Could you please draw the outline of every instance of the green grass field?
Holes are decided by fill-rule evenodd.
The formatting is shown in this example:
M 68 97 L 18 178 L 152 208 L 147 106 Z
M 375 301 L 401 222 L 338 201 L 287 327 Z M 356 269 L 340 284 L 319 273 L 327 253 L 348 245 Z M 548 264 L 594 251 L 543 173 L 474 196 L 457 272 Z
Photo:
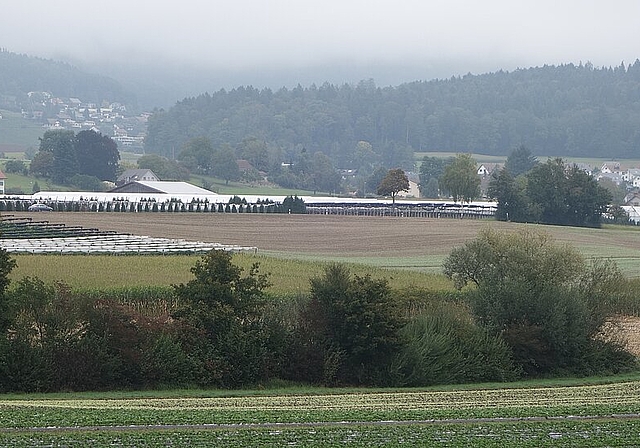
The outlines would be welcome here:
M 98 255 L 85 256 L 79 255 L 66 256 L 60 255 L 16 255 L 17 268 L 13 270 L 10 277 L 14 283 L 19 279 L 26 276 L 35 276 L 49 283 L 61 281 L 75 289 L 96 289 L 155 286 L 168 286 L 187 282 L 194 277 L 189 271 L 200 257 L 195 255 L 157 256 L 140 255 L 120 256 Z M 233 262 L 248 272 L 253 263 L 259 263 L 261 273 L 268 273 L 271 287 L 267 290 L 276 293 L 292 294 L 309 291 L 309 279 L 323 274 L 324 268 L 329 262 L 281 258 L 241 253 L 233 256 Z M 388 269 L 362 264 L 349 264 L 352 273 L 362 276 L 368 274 L 375 278 L 386 278 L 393 289 L 409 287 L 440 290 L 453 288 L 451 283 L 442 275 L 413 271 L 405 269 Z

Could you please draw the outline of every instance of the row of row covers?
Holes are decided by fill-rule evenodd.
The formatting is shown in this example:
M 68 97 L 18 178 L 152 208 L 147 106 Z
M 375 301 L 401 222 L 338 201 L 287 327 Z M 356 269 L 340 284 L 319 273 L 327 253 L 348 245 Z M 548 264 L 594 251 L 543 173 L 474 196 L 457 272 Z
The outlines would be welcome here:
M 186 254 L 201 254 L 216 249 L 237 252 L 258 252 L 256 247 L 229 245 L 224 245 L 217 243 L 193 242 L 180 239 L 172 239 L 122 234 L 115 234 L 111 235 L 53 238 L 24 238 L 0 239 L 0 247 L 11 253 L 56 254 Z

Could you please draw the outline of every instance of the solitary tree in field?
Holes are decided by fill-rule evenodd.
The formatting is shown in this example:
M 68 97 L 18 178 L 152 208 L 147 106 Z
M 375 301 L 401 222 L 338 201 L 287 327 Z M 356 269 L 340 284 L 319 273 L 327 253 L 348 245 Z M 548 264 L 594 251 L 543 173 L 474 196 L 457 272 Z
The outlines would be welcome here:
M 409 191 L 409 181 L 406 175 L 402 169 L 397 168 L 395 169 L 390 169 L 382 180 L 377 189 L 377 194 L 384 196 L 391 196 L 393 204 L 395 204 L 395 199 L 398 193 L 402 191 Z

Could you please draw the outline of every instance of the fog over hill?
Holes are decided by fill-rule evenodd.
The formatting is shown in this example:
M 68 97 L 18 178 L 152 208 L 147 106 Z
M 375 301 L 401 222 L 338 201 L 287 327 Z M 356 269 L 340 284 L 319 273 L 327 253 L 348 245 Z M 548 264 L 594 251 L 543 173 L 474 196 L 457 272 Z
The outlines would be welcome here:
M 302 86 L 351 83 L 372 79 L 381 87 L 409 82 L 548 65 L 591 63 L 596 67 L 615 67 L 621 63 L 632 64 L 640 55 L 637 20 L 640 15 L 640 3 L 636 0 L 616 0 L 609 2 L 577 0 L 522 2 L 504 0 L 429 2 L 413 0 L 326 0 L 322 2 L 278 0 L 243 0 L 207 2 L 202 0 L 183 0 L 179 2 L 133 2 L 126 0 L 87 2 L 79 0 L 60 0 L 50 9 L 33 0 L 4 2 L 0 16 L 0 46 L 15 52 L 68 62 L 88 72 L 114 77 L 138 94 L 142 105 L 166 107 L 187 96 L 250 85 L 259 89 Z

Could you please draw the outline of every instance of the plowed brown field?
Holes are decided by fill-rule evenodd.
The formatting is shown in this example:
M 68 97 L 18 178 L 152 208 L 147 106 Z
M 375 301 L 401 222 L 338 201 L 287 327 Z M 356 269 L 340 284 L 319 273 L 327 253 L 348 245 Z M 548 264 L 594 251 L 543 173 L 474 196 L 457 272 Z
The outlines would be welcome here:
M 446 255 L 452 248 L 476 236 L 479 230 L 487 226 L 508 231 L 522 231 L 526 228 L 538 229 L 552 235 L 557 242 L 572 244 L 588 256 L 598 256 L 627 259 L 640 259 L 640 228 L 619 228 L 593 229 L 508 223 L 483 220 L 338 216 L 332 215 L 227 214 L 209 213 L 67 213 L 33 213 L 13 214 L 51 222 L 158 237 L 182 238 L 189 240 L 248 246 L 254 246 L 261 250 L 292 253 L 360 257 L 410 257 L 430 255 Z

